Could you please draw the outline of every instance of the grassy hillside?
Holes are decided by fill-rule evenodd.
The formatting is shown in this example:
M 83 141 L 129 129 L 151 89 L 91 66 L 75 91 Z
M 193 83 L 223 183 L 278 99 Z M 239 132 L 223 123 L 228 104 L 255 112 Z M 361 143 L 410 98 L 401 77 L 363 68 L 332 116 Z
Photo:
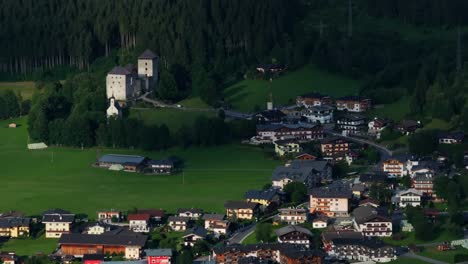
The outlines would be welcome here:
M 242 111 L 253 111 L 256 105 L 265 109 L 267 99 L 272 92 L 274 104 L 285 104 L 294 100 L 298 95 L 310 92 L 318 92 L 335 97 L 357 94 L 362 82 L 336 75 L 320 70 L 314 66 L 309 65 L 293 72 L 289 72 L 282 76 L 270 82 L 266 80 L 257 79 L 253 80 L 249 79 L 241 81 L 225 89 L 225 97 L 227 102 L 232 104 L 234 109 Z
M 39 214 L 45 209 L 58 207 L 89 214 L 91 218 L 96 217 L 96 210 L 104 208 L 129 209 L 135 207 L 163 208 L 172 211 L 180 207 L 201 207 L 208 211 L 223 212 L 223 202 L 228 199 L 241 199 L 245 191 L 251 188 L 259 188 L 268 182 L 272 171 L 278 162 L 265 158 L 261 150 L 250 147 L 235 145 L 207 148 L 173 149 L 163 152 L 144 153 L 136 151 L 101 150 L 91 149 L 51 148 L 39 151 L 30 151 L 26 149 L 27 138 L 25 119 L 20 119 L 22 126 L 16 129 L 4 128 L 9 121 L 0 121 L 0 160 L 2 160 L 2 171 L 0 179 L 5 185 L 0 195 L 0 211 L 11 210 L 19 210 L 29 214 Z M 146 155 L 152 158 L 161 158 L 173 155 L 181 157 L 185 162 L 184 174 L 164 176 L 153 176 L 111 171 L 91 167 L 97 156 L 105 153 L 120 153 Z
M 20 92 L 23 99 L 31 99 L 33 94 L 36 89 L 34 83 L 35 82 L 27 81 L 23 81 L 21 82 L 0 82 L 0 91 L 7 90 L 11 90 L 15 92 L 16 93 Z
M 367 115 L 370 118 L 379 117 L 384 118 L 389 118 L 397 122 L 405 118 L 405 116 L 409 114 L 410 112 L 410 96 L 406 96 L 395 102 L 390 104 L 380 105 L 375 106 L 375 108 L 368 112 Z
M 202 116 L 214 117 L 216 114 L 216 112 L 199 111 L 200 112 L 187 111 L 178 109 L 170 108 L 161 108 L 157 109 L 151 108 L 135 108 L 130 110 L 130 116 L 139 119 L 143 120 L 147 125 L 159 125 L 166 124 L 171 131 L 177 131 L 181 126 L 186 125 L 190 126 L 193 124 L 197 117 Z

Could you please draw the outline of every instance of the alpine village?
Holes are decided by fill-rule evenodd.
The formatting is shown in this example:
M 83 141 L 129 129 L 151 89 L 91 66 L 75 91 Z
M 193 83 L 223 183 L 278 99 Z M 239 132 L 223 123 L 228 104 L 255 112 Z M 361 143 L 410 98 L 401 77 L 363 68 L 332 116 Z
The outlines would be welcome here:
M 468 263 L 468 137 L 468 1 L 460 0 L 267 0 L 251 1 L 201 0 L 25 0 L 0 2 L 0 178 L 0 264 L 275 264 Z

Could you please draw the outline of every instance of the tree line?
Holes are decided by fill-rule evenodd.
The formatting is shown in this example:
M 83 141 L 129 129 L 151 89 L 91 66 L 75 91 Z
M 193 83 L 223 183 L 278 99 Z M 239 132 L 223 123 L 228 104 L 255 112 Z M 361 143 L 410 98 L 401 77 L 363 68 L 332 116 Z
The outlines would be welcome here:
M 13 118 L 28 114 L 31 102 L 30 100 L 23 100 L 20 92 L 16 94 L 11 90 L 0 91 L 0 119 L 4 119 Z

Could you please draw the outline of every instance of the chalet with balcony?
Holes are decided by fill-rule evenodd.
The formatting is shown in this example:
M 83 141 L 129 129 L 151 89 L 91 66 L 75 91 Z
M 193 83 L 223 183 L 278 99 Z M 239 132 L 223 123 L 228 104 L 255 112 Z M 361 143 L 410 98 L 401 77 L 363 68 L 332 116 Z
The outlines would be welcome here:
M 421 201 L 423 194 L 421 191 L 414 189 L 409 189 L 405 190 L 402 190 L 397 192 L 393 198 L 392 196 L 392 202 L 401 208 L 406 208 L 404 207 L 410 206 L 414 207 L 421 206 Z
M 280 208 L 282 209 L 278 209 L 280 220 L 280 221 L 288 224 L 291 225 L 303 224 L 303 223 L 307 222 L 308 217 L 308 213 L 306 209 L 302 208 Z
M 254 218 L 257 214 L 259 209 L 259 204 L 257 203 L 248 202 L 244 201 L 227 201 L 224 203 L 224 207 L 226 210 L 226 214 L 228 218 L 243 219 L 250 220 Z
M 379 208 L 372 206 L 367 205 L 365 206 L 360 206 L 352 211 L 352 215 L 354 218 L 353 223 L 355 230 L 361 232 L 364 236 L 377 237 L 390 237 L 392 234 L 392 222 L 387 213 L 383 210 Z
M 334 186 L 330 185 L 325 187 L 315 188 L 309 191 L 310 201 L 310 214 L 321 214 L 325 215 L 329 217 L 348 216 L 349 208 L 349 201 L 352 196 L 351 190 L 345 186 L 340 186 L 336 185 Z
M 152 217 L 148 214 L 129 214 L 127 218 L 129 222 L 129 229 L 135 232 L 142 233 L 146 233 L 150 231 L 150 217 Z
M 272 204 L 278 205 L 280 201 L 278 190 L 274 188 L 271 188 L 267 190 L 250 190 L 245 193 L 244 197 L 247 202 L 257 203 L 265 207 L 269 207 Z
M 346 155 L 350 150 L 350 144 L 347 140 L 337 137 L 330 137 L 323 140 L 322 141 L 320 145 L 321 150 L 322 154 L 325 158 L 325 159 L 338 160 L 343 160 Z
M 303 227 L 296 225 L 289 225 L 276 230 L 275 231 L 275 232 L 277 236 L 277 241 L 280 243 L 286 243 L 303 245 L 306 247 L 310 247 L 311 241 L 313 239 L 313 235 L 310 230 L 307 229 Z
M 100 221 L 107 222 L 111 222 L 112 220 L 113 219 L 118 221 L 122 219 L 122 214 L 120 211 L 112 209 L 108 210 L 102 210 L 97 212 L 99 222 Z
M 71 228 L 75 218 L 75 215 L 66 210 L 58 209 L 51 209 L 53 210 L 48 210 L 44 212 L 42 218 L 42 222 L 45 226 L 45 230 L 46 238 L 60 238 L 64 234 L 68 234 L 71 232 Z
M 421 128 L 422 126 L 421 122 L 420 121 L 410 120 L 402 120 L 394 127 L 403 134 L 405 135 L 409 135 L 415 133 L 417 129 Z
M 172 230 L 177 231 L 184 231 L 188 229 L 190 218 L 187 217 L 171 216 L 168 219 L 168 224 L 171 228 Z
M 296 104 L 299 106 L 303 106 L 308 108 L 310 107 L 317 106 L 332 105 L 332 100 L 330 96 L 325 95 L 318 93 L 308 93 L 298 96 L 296 99 Z
M 202 218 L 204 221 L 204 225 L 205 229 L 212 232 L 217 235 L 224 235 L 228 233 L 229 231 L 230 222 L 229 221 L 224 219 L 226 215 L 220 214 L 204 214 Z
M 434 190 L 433 182 L 435 177 L 434 173 L 429 172 L 427 173 L 416 173 L 414 177 L 412 179 L 412 188 L 422 193 L 422 195 L 426 197 L 431 199 L 436 197 Z
M 332 123 L 333 121 L 333 117 L 334 109 L 332 106 L 326 105 L 321 105 L 319 106 L 313 106 L 306 109 L 303 113 L 303 117 L 307 119 L 308 122 L 313 123 L 325 124 Z
M 336 119 L 336 125 L 337 129 L 343 132 L 344 134 L 349 135 L 354 135 L 361 134 L 365 131 L 366 125 L 366 117 L 358 114 L 352 114 L 348 113 Z
M 315 124 L 305 123 L 298 123 L 296 124 L 260 124 L 256 126 L 256 136 L 252 140 L 253 142 L 264 143 L 272 143 L 277 140 L 289 139 L 293 139 L 299 142 L 305 142 L 322 139 L 323 137 L 323 127 L 319 125 Z
M 375 117 L 374 119 L 368 122 L 368 134 L 374 136 L 378 139 L 380 139 L 380 138 L 382 131 L 390 125 L 390 121 L 386 119 L 380 118 Z
M 0 237 L 16 238 L 21 237 L 28 237 L 30 234 L 30 226 L 31 220 L 30 218 L 20 217 L 2 217 L 4 216 L 0 217 Z
M 275 152 L 279 157 L 283 157 L 285 155 L 297 153 L 299 153 L 303 150 L 301 146 L 296 140 L 292 139 L 285 139 L 283 140 L 277 140 L 273 142 L 273 143 L 275 147 Z
M 184 234 L 183 238 L 182 236 L 184 242 L 184 246 L 193 247 L 197 241 L 203 240 L 207 238 L 208 232 L 204 227 L 196 226 L 192 228 L 187 230 Z
M 358 96 L 347 96 L 339 98 L 336 101 L 336 106 L 337 110 L 342 111 L 347 110 L 345 111 L 352 112 L 364 112 L 370 109 L 371 107 L 371 100 L 367 98 L 363 98 Z

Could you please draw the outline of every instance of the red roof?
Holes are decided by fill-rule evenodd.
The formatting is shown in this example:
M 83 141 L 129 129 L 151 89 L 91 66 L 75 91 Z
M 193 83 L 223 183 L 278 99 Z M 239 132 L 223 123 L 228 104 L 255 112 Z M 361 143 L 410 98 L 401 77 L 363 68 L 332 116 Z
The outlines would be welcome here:
M 150 217 L 150 215 L 148 214 L 129 214 L 128 216 L 128 220 L 130 221 L 134 220 L 141 221 L 149 221 Z

